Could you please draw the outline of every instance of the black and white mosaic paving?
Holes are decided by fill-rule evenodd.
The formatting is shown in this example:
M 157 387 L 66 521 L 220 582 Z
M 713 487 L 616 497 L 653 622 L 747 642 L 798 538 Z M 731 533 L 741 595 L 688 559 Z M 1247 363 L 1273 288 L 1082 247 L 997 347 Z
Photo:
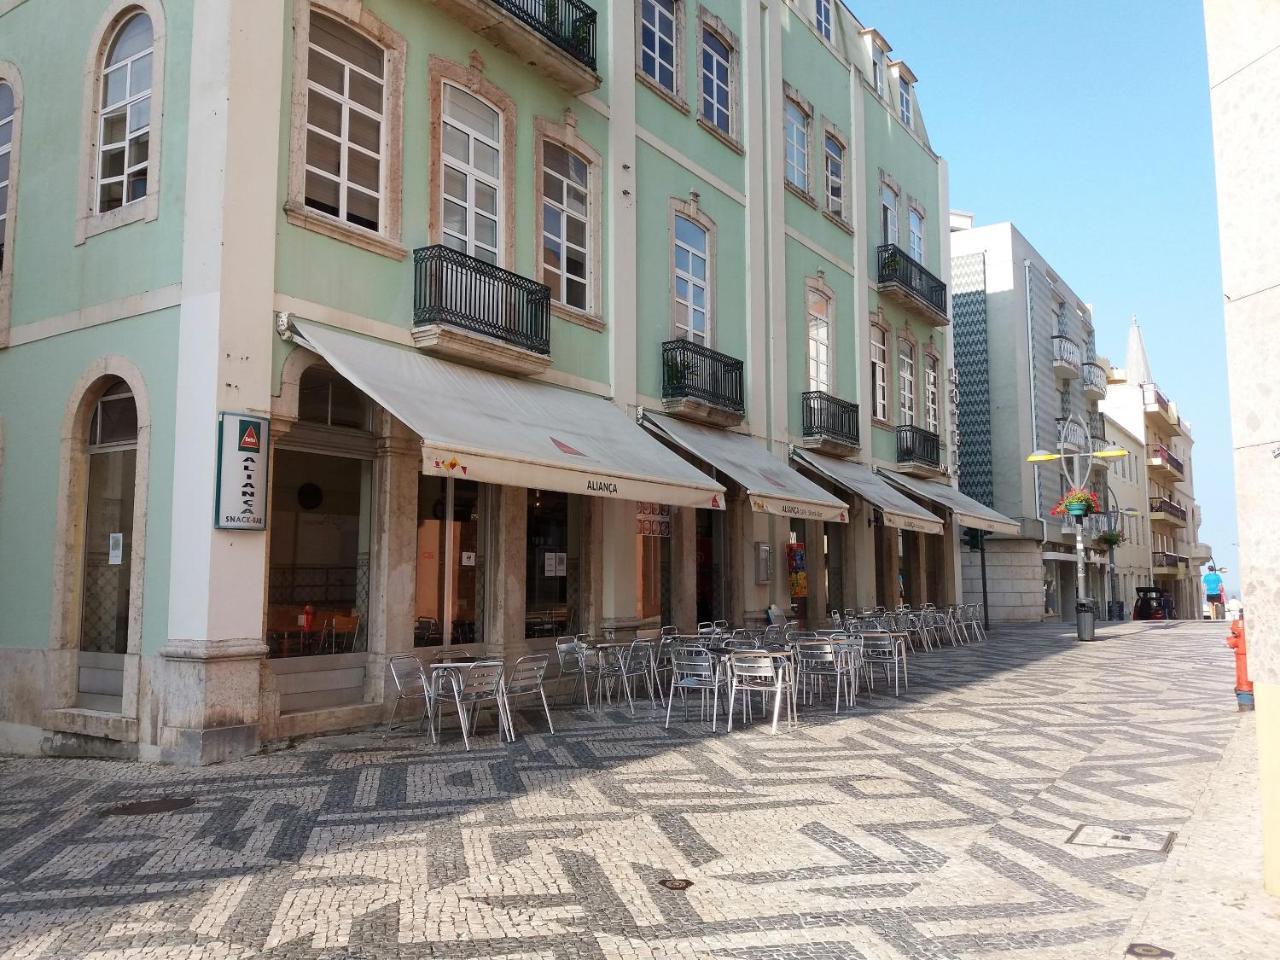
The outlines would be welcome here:
M 785 960 L 996 957 L 1097 958 L 1112 952 L 1169 853 L 1066 843 L 1079 825 L 1156 834 L 1180 831 L 1238 722 L 1221 625 L 1129 625 L 1104 643 L 1078 644 L 1056 626 L 996 630 L 986 643 L 913 657 L 910 690 L 897 699 L 882 692 L 835 718 L 825 706 L 802 707 L 799 727 L 773 736 L 757 726 L 728 735 L 692 721 L 663 729 L 660 712 L 559 710 L 553 736 L 532 712 L 520 717 L 520 740 L 507 746 L 488 734 L 469 755 L 450 736 L 437 748 L 413 732 L 320 738 L 286 751 L 201 770 L 86 760 L 0 759 L 0 956 L 1 960 L 188 958 L 506 958 L 510 960 Z M 189 807 L 142 816 L 101 816 L 107 807 L 168 797 L 195 798 Z M 693 882 L 683 891 L 662 886 L 671 877 Z

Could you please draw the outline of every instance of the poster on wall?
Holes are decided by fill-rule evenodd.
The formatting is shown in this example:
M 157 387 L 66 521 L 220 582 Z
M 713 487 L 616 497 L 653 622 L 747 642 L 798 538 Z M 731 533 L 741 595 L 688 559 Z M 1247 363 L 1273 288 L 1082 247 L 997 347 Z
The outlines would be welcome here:
M 670 538 L 671 534 L 671 505 L 648 502 L 636 502 L 636 533 L 641 536 Z
M 788 543 L 787 548 L 787 560 L 790 589 L 790 597 L 795 598 L 807 598 L 807 575 L 805 549 L 804 543 Z
M 218 415 L 218 462 L 215 501 L 215 527 L 221 529 L 262 531 L 267 526 L 267 478 L 269 422 L 264 418 L 244 414 L 223 412 Z

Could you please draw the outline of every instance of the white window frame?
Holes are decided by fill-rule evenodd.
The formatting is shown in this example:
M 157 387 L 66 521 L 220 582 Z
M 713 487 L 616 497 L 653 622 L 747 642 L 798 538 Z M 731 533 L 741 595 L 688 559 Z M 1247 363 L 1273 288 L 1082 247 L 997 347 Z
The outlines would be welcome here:
M 900 76 L 899 81 L 899 115 L 902 122 L 909 128 L 913 128 L 913 112 L 911 98 L 911 82 Z
M 789 97 L 784 100 L 784 170 L 785 182 L 805 194 L 809 192 L 809 138 L 812 119 L 810 114 L 800 102 Z M 801 121 L 798 125 L 795 121 L 798 116 Z
M 491 255 L 496 266 L 505 267 L 506 203 L 503 180 L 505 171 L 503 144 L 507 119 L 500 105 L 493 103 L 479 93 L 451 80 L 443 80 L 441 95 L 441 118 L 439 154 L 441 165 L 440 201 L 442 213 L 440 223 L 442 243 L 452 247 L 448 240 L 460 241 L 464 249 L 459 252 L 484 260 L 483 254 Z M 493 138 L 466 125 L 464 120 L 448 115 L 448 92 L 450 88 L 475 99 L 493 111 L 497 117 L 497 137 Z M 463 161 L 449 155 L 444 149 L 444 128 L 446 124 L 468 137 L 468 160 Z M 445 202 L 455 203 L 465 210 L 465 235 L 446 228 L 443 212 Z M 491 148 L 496 153 L 498 174 L 494 175 L 476 165 L 472 159 L 476 142 Z M 466 178 L 466 198 L 460 198 L 447 193 L 445 182 L 450 169 Z M 477 239 L 476 222 L 482 218 L 494 220 L 494 241 L 492 245 Z M 484 209 L 476 201 L 478 185 L 491 189 L 495 197 L 492 211 Z
M 593 309 L 593 275 L 594 269 L 593 242 L 597 231 L 593 229 L 592 216 L 594 212 L 592 196 L 593 165 L 590 159 L 568 145 L 551 138 L 542 138 L 539 186 L 541 233 L 540 238 L 541 280 L 549 270 L 560 275 L 560 294 L 552 293 L 552 304 L 585 313 L 591 313 Z M 561 150 L 584 165 L 586 182 L 580 186 L 566 179 L 558 172 L 551 169 L 546 162 L 546 153 L 548 145 Z M 580 305 L 570 303 L 568 299 L 568 280 L 567 259 L 563 251 L 571 248 L 581 255 L 585 271 L 580 280 L 584 287 L 584 302 Z M 548 176 L 560 183 L 561 193 L 567 197 L 570 189 L 583 192 L 583 211 L 580 215 L 565 204 L 545 194 L 545 183 Z M 561 262 L 559 266 L 548 263 L 545 258 L 546 242 L 549 238 L 562 246 Z M 576 244 L 568 239 L 567 223 L 571 218 L 583 222 L 583 244 Z M 548 207 L 560 217 L 561 235 L 556 237 L 548 225 Z
M 916 421 L 916 406 L 915 387 L 916 383 L 915 364 L 915 347 L 909 341 L 899 338 L 898 345 L 899 423 L 903 425 L 914 425 Z
M 827 41 L 833 41 L 833 19 L 832 0 L 815 0 L 815 26 L 820 36 Z
M 871 324 L 871 350 L 873 405 L 873 419 L 884 422 L 888 422 L 888 329 L 877 324 Z
M 923 265 L 925 257 L 924 215 L 913 207 L 908 210 L 909 228 L 909 255 L 919 263 Z
M 704 122 L 727 136 L 734 136 L 733 98 L 734 46 L 717 31 L 704 24 L 701 28 L 699 70 L 699 115 Z M 713 39 L 724 47 L 726 55 L 722 55 L 708 44 L 708 39 Z M 722 90 L 725 102 L 722 108 L 719 102 L 718 95 Z M 723 79 L 716 74 L 723 70 Z M 708 70 L 708 57 L 712 61 Z
M 97 120 L 97 149 L 94 161 L 96 174 L 93 207 L 94 216 L 102 216 L 145 200 L 150 190 L 151 166 L 150 160 L 152 143 L 151 128 L 153 79 L 157 65 L 155 54 L 155 23 L 146 11 L 140 8 L 131 11 L 116 24 L 106 42 L 99 70 L 99 88 L 103 93 L 99 100 Z M 127 27 L 141 17 L 147 18 L 151 37 L 149 45 L 116 64 L 108 66 L 107 61 L 113 48 Z M 109 103 L 101 103 L 108 85 L 108 77 L 118 73 L 125 75 L 123 95 Z M 103 209 L 102 198 L 103 188 L 119 183 L 121 190 L 121 203 L 107 209 Z M 125 122 L 123 140 L 106 142 L 108 123 L 123 115 Z M 145 138 L 147 146 L 147 159 L 130 164 L 129 155 L 134 145 Z M 145 87 L 133 90 L 134 72 L 143 61 L 147 62 L 148 77 Z M 123 160 L 120 173 L 107 175 L 106 169 L 107 157 L 121 151 Z M 141 195 L 129 199 L 129 181 L 140 172 L 146 185 Z M 145 100 L 147 120 L 132 128 L 134 110 L 141 107 Z
M 897 193 L 889 184 L 882 182 L 880 192 L 882 243 L 897 245 L 899 239 L 897 206 L 899 198 Z
M 640 0 L 637 9 L 636 43 L 637 47 L 636 65 L 638 73 L 659 90 L 676 99 L 681 96 L 681 61 L 682 17 L 681 0 Z M 661 43 L 664 39 L 671 45 L 671 58 L 668 62 L 661 57 Z M 661 77 L 663 66 L 671 71 L 671 85 L 663 83 Z M 645 29 L 653 30 L 653 45 L 646 45 L 644 34 Z M 653 71 L 645 68 L 645 57 L 653 57 Z
M 845 205 L 845 173 L 847 166 L 847 147 L 833 132 L 827 131 L 824 136 L 823 161 L 824 165 L 825 203 L 826 212 L 843 222 L 847 220 Z M 838 153 L 834 154 L 830 147 L 834 143 L 838 149 Z M 838 170 L 833 172 L 832 167 L 838 163 Z
M 0 85 L 9 89 L 12 99 L 12 112 L 8 117 L 0 119 L 0 131 L 6 132 L 5 142 L 0 148 L 0 158 L 7 163 L 7 173 L 0 175 L 0 187 L 5 189 L 4 199 L 0 199 L 0 350 L 8 345 L 14 250 L 13 246 L 17 201 L 19 153 L 22 115 L 22 89 L 16 66 L 0 60 Z
M 388 50 L 341 18 L 313 8 L 310 17 L 326 17 L 337 25 L 380 49 L 382 56 L 382 77 L 377 77 L 355 64 L 343 60 L 340 55 L 323 47 L 314 40 L 308 29 L 308 62 L 313 53 L 338 63 L 342 71 L 344 91 L 336 91 L 314 80 L 308 71 L 306 86 L 308 98 L 314 93 L 340 105 L 340 130 L 336 139 L 333 133 L 311 123 L 307 123 L 308 144 L 304 149 L 304 172 L 338 184 L 338 212 L 334 214 L 308 203 L 304 181 L 304 205 L 317 214 L 331 217 L 348 227 L 378 234 L 383 233 L 387 217 L 387 183 L 389 172 L 387 159 L 387 120 L 388 76 L 391 66 Z M 339 169 L 336 179 L 330 172 L 307 163 L 311 134 L 338 143 Z M 373 199 L 377 202 L 377 227 L 372 227 L 349 220 L 348 199 L 349 190 Z M 379 140 L 377 153 L 354 142 L 350 136 L 350 126 L 353 113 L 375 121 L 379 127 Z M 378 163 L 378 183 L 376 191 L 351 179 L 348 166 L 352 152 Z M 380 111 L 375 111 L 349 96 L 352 76 L 358 76 L 378 85 L 381 90 Z
M 878 43 L 872 42 L 872 83 L 877 95 L 882 98 L 885 96 L 886 52 Z
M 926 352 L 924 367 L 924 412 L 925 428 L 934 434 L 939 433 L 940 420 L 939 397 L 939 358 L 932 354 Z
M 713 260 L 713 228 L 704 218 L 682 209 L 676 209 L 672 221 L 672 276 L 673 328 L 677 337 L 709 347 L 714 345 L 714 328 L 712 308 Z M 704 249 L 700 251 L 681 240 L 678 235 L 681 219 L 703 233 Z M 702 309 L 704 317 L 704 327 L 700 336 L 693 327 L 693 314 L 696 309 Z M 703 258 L 703 277 L 699 279 L 693 269 L 695 258 Z M 688 258 L 689 267 L 681 267 L 681 253 Z M 697 306 L 696 291 L 702 291 L 702 307 Z M 680 289 L 682 282 L 688 291 L 682 297 Z
M 812 286 L 807 286 L 806 291 L 807 339 L 807 366 L 808 390 L 830 392 L 832 384 L 831 357 L 831 315 L 832 301 L 830 296 Z M 821 305 L 821 312 L 815 310 L 815 305 Z

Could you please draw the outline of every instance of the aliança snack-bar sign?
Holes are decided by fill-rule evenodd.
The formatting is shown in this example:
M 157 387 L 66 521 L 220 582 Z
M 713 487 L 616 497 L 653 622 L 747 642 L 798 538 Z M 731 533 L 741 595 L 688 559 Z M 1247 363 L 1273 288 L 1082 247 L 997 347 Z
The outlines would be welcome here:
M 238 413 L 220 413 L 218 424 L 218 471 L 216 484 L 215 527 L 220 529 L 265 530 L 267 522 L 267 477 L 269 422 L 264 418 Z

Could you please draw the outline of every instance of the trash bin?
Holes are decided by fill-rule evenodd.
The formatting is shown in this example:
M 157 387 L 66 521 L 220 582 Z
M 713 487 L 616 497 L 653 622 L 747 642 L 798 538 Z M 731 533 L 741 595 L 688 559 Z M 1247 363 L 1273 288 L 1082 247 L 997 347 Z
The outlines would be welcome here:
M 1095 610 L 1090 600 L 1077 601 L 1076 608 L 1077 630 L 1078 639 L 1084 641 L 1091 641 L 1095 639 Z
M 1108 608 L 1107 619 L 1110 621 L 1124 621 L 1126 617 L 1124 600 L 1113 600 L 1108 602 Z

